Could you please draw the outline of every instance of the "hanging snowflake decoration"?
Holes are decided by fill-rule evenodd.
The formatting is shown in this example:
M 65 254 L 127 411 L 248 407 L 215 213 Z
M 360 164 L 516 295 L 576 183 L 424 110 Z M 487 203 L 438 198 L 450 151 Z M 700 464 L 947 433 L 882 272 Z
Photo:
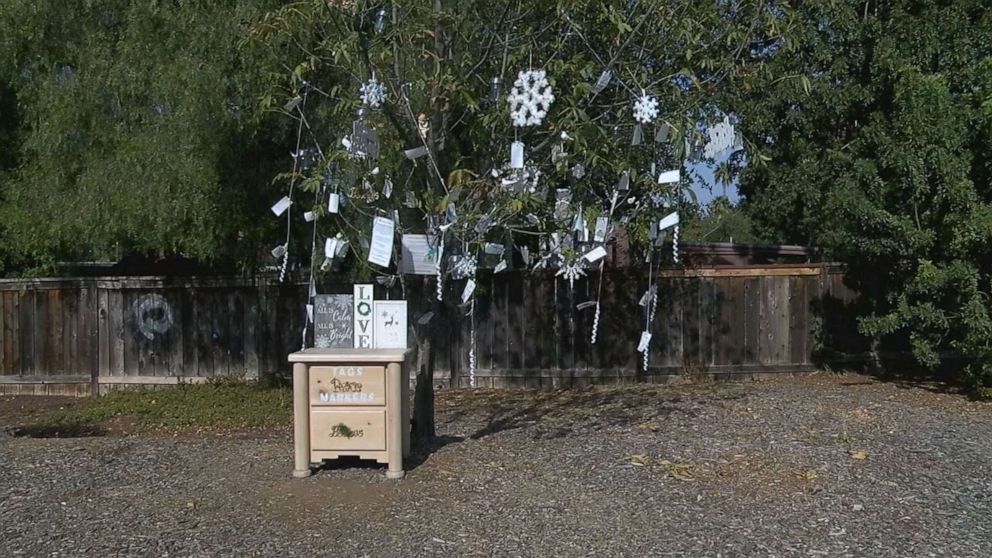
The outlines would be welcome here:
M 540 125 L 546 116 L 555 98 L 544 70 L 528 70 L 520 72 L 508 97 L 513 125 L 517 127 L 534 126 Z
M 452 277 L 457 280 L 465 278 L 474 277 L 477 269 L 477 261 L 475 257 L 470 255 L 455 256 L 451 270 Z
M 654 121 L 657 117 L 659 112 L 658 107 L 658 102 L 656 98 L 645 93 L 634 103 L 633 112 L 633 117 L 638 123 L 645 124 Z
M 360 88 L 361 99 L 364 104 L 377 109 L 386 99 L 386 91 L 384 85 L 379 82 L 374 75 L 365 83 Z
M 708 139 L 704 149 L 704 156 L 709 159 L 714 159 L 726 150 L 730 149 L 734 146 L 736 135 L 734 126 L 726 116 L 722 121 L 708 128 L 707 133 Z
M 581 266 L 581 261 L 577 261 L 570 264 L 563 265 L 556 274 L 556 276 L 560 276 L 569 281 L 570 288 L 574 288 L 574 281 L 579 278 L 586 275 L 585 271 Z

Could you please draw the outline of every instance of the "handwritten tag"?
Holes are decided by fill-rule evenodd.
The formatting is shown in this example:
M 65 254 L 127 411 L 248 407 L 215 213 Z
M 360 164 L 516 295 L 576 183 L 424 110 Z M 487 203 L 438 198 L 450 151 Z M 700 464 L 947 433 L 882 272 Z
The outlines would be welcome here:
M 337 214 L 339 211 L 340 197 L 339 193 L 335 192 L 331 192 L 329 196 L 328 203 L 328 212 L 332 214 Z
M 462 293 L 462 302 L 464 303 L 468 302 L 474 291 L 476 287 L 476 283 L 473 279 L 469 279 L 466 283 Z
M 510 168 L 521 169 L 524 167 L 524 142 L 516 141 L 511 144 Z
M 680 180 L 680 170 L 669 170 L 661 173 L 658 178 L 658 184 L 667 184 L 678 183 Z
M 424 314 L 418 319 L 417 323 L 421 325 L 425 325 L 429 323 L 434 317 L 434 313 L 429 311 Z
M 389 176 L 387 176 L 384 181 L 383 192 L 383 196 L 388 199 L 390 198 L 393 190 L 393 184 Z
M 601 259 L 607 255 L 606 250 L 600 245 L 584 255 L 583 258 L 589 262 L 589 263 L 593 263 Z
M 602 216 L 597 218 L 596 223 L 594 235 L 594 242 L 604 242 L 606 237 L 609 221 L 608 217 Z
M 494 273 L 499 273 L 507 269 L 508 265 L 506 261 L 505 260 L 501 260 L 496 266 L 494 270 Z
M 612 78 L 612 71 L 607 69 L 601 73 L 597 80 L 593 86 L 592 90 L 595 95 L 603 91 L 609 84 Z
M 636 351 L 643 353 L 648 349 L 652 335 L 650 332 L 644 331 L 641 335 L 639 343 Z
M 489 243 L 487 242 L 484 246 L 484 252 L 489 255 L 501 255 L 504 253 L 505 249 L 504 245 L 496 243 Z
M 404 154 L 409 160 L 414 160 L 427 155 L 428 151 L 427 147 L 422 145 L 422 146 L 417 147 L 405 150 Z
M 337 238 L 327 238 L 325 241 L 325 245 L 324 250 L 326 258 L 332 259 L 335 257 L 337 249 Z
M 271 211 L 277 216 L 281 216 L 290 206 L 292 202 L 288 197 L 285 196 L 282 198 L 271 207 Z
M 388 267 L 391 260 L 395 223 L 390 219 L 379 217 L 375 217 L 373 224 L 372 237 L 369 250 L 368 261 L 377 265 L 384 267 Z
M 281 258 L 285 254 L 287 250 L 286 245 L 277 245 L 271 252 L 272 257 L 277 259 Z
M 679 216 L 677 212 L 674 212 L 661 219 L 658 225 L 658 230 L 662 231 L 675 225 L 679 225 Z
M 314 319 L 314 305 L 310 304 L 306 304 L 307 319 L 308 323 L 313 323 Z
M 310 211 L 308 211 L 304 213 L 304 218 L 306 222 L 312 222 L 316 219 L 314 212 Z
M 629 179 L 630 177 L 628 172 L 624 172 L 621 176 L 616 187 L 620 191 L 624 191 L 629 190 Z

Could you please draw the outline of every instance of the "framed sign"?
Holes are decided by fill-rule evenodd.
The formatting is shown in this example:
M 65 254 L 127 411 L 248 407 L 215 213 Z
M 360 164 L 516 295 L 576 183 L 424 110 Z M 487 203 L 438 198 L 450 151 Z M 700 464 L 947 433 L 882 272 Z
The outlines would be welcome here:
M 352 295 L 316 295 L 314 299 L 314 347 L 319 348 L 352 348 L 354 344 L 354 311 Z
M 374 348 L 407 348 L 407 301 L 374 301 Z

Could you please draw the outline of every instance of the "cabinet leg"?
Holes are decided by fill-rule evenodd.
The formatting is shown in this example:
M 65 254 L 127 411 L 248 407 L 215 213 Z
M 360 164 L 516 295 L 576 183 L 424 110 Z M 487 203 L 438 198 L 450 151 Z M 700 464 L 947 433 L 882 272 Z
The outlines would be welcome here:
M 294 424 L 294 463 L 293 478 L 304 478 L 311 475 L 310 465 L 309 406 L 309 394 L 308 365 L 304 363 L 294 363 L 293 370 Z
M 385 476 L 390 479 L 398 479 L 404 477 L 403 462 L 402 464 L 404 443 L 402 419 L 404 414 L 402 400 L 403 393 L 402 378 L 402 365 L 398 363 L 389 363 L 387 372 L 388 392 L 387 420 L 388 424 L 387 430 L 388 436 L 387 444 L 388 454 L 388 470 Z

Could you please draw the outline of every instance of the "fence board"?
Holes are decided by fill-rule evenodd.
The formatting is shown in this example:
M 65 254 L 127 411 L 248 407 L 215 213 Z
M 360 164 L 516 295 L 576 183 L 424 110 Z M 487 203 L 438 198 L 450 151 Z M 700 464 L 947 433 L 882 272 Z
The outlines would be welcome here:
M 306 285 L 242 279 L 183 280 L 107 278 L 53 281 L 0 282 L 0 376 L 143 378 L 205 377 L 230 374 L 251 376 L 288 370 L 285 355 L 300 348 Z M 826 339 L 859 342 L 850 317 L 839 313 L 856 305 L 857 296 L 835 272 L 812 275 L 806 267 L 777 266 L 764 276 L 753 270 L 664 270 L 656 275 L 660 296 L 652 329 L 651 375 L 681 371 L 687 366 L 698 372 L 750 373 L 764 369 L 806 369 L 813 364 L 813 331 L 821 321 L 834 332 Z M 644 325 L 644 309 L 636 304 L 647 284 L 647 269 L 608 269 L 604 271 L 597 344 L 590 343 L 595 307 L 577 311 L 576 304 L 597 300 L 599 270 L 575 282 L 574 289 L 550 271 L 526 275 L 511 270 L 498 275 L 480 274 L 476 313 L 476 359 L 478 385 L 583 385 L 587 382 L 645 377 L 635 347 Z M 435 341 L 437 376 L 467 384 L 469 320 L 459 316 L 459 309 L 446 301 L 435 318 L 440 335 Z M 149 337 L 141 328 L 135 305 L 144 296 L 163 296 L 174 320 L 165 333 Z M 411 320 L 432 308 L 434 279 L 408 278 L 409 293 L 422 292 L 425 296 L 409 298 Z M 447 281 L 445 301 L 457 299 L 464 282 Z M 832 296 L 827 307 L 821 294 Z

